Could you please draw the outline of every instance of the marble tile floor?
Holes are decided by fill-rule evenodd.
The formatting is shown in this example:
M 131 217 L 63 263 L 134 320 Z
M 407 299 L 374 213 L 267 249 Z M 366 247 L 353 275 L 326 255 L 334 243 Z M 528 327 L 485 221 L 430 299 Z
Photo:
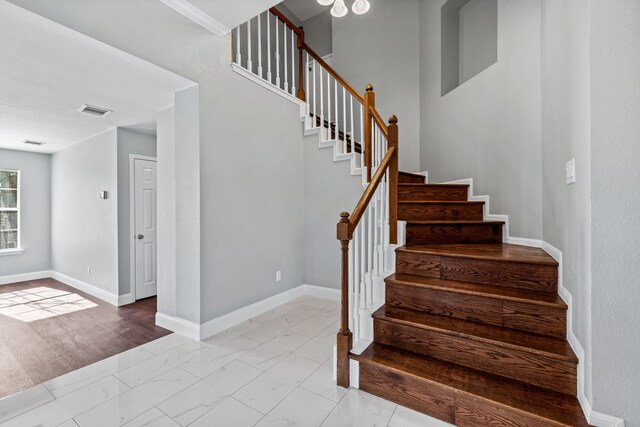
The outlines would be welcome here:
M 182 426 L 205 427 L 348 426 L 437 427 L 450 425 L 353 388 L 348 390 L 336 386 L 332 379 L 332 355 L 338 323 L 338 302 L 310 297 L 303 297 L 263 314 L 201 342 L 193 341 L 176 334 L 172 334 L 67 374 L 0 400 L 0 426 L 13 427 L 79 427 L 144 426 L 171 427 Z

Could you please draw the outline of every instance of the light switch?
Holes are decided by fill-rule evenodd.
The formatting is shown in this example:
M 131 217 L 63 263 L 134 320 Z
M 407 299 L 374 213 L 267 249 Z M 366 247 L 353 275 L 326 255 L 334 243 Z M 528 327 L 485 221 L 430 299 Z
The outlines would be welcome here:
M 566 183 L 567 185 L 572 184 L 576 182 L 576 176 L 575 159 L 573 158 L 567 162 L 566 165 Z
M 100 191 L 100 198 L 104 200 L 106 200 L 108 197 L 108 192 L 106 191 Z

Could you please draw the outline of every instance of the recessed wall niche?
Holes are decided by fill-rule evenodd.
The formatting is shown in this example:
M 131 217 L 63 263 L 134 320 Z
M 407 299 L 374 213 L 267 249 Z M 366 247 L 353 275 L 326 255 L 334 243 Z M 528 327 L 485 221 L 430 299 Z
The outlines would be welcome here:
M 497 62 L 497 0 L 447 0 L 441 8 L 441 95 L 443 96 Z

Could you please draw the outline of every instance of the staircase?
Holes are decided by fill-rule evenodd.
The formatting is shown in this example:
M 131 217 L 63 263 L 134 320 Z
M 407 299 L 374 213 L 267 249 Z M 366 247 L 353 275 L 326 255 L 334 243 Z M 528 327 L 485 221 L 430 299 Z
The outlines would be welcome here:
M 376 109 L 374 89 L 370 84 L 362 96 L 305 43 L 303 28 L 297 28 L 279 11 L 273 8 L 234 30 L 232 68 L 263 86 L 299 104 L 305 135 L 318 134 L 320 148 L 333 148 L 335 161 L 350 161 L 352 175 L 361 175 L 364 193 L 352 213 L 342 212 L 336 234 L 341 243 L 342 271 L 341 320 L 336 349 L 337 384 L 346 387 L 352 386 L 458 426 L 589 426 L 576 396 L 578 359 L 566 340 L 567 306 L 558 294 L 558 263 L 541 249 L 503 243 L 504 222 L 484 220 L 485 202 L 469 201 L 469 185 L 426 183 L 423 175 L 398 171 L 399 145 L 398 119 L 393 115 L 386 124 Z
M 467 186 L 419 183 L 424 177 L 400 174 L 398 218 L 406 221 L 406 244 L 396 250 L 396 273 L 386 278 L 385 304 L 374 313 L 374 341 L 360 354 L 352 354 L 352 359 L 359 362 L 359 388 L 368 392 L 459 426 L 588 426 L 576 397 L 577 359 L 566 340 L 566 305 L 557 294 L 557 262 L 541 249 L 502 243 L 502 222 L 482 220 L 482 203 L 467 201 Z

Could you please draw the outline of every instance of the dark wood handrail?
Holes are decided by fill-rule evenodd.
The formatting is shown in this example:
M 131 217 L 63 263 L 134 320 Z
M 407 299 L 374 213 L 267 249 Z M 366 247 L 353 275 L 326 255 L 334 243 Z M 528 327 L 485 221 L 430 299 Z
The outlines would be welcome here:
M 311 48 L 305 43 L 302 48 L 307 51 L 309 55 L 313 57 L 315 61 L 319 63 L 327 72 L 333 76 L 336 81 L 337 81 L 351 93 L 360 103 L 364 105 L 364 100 L 363 96 L 358 93 L 351 85 L 330 66 Z
M 277 8 L 273 7 L 268 10 L 274 15 L 281 21 L 297 34 L 301 35 L 302 31 L 299 27 L 295 25 L 292 21 L 283 14 L 277 9 Z
M 396 151 L 396 147 L 390 147 L 371 180 L 352 213 L 349 217 L 349 238 L 350 240 L 355 229 L 359 223 L 371 200 L 391 163 Z
M 387 127 L 382 118 L 378 112 L 375 108 L 370 108 L 370 110 L 374 120 L 386 139 L 388 139 L 388 136 Z

